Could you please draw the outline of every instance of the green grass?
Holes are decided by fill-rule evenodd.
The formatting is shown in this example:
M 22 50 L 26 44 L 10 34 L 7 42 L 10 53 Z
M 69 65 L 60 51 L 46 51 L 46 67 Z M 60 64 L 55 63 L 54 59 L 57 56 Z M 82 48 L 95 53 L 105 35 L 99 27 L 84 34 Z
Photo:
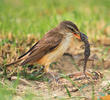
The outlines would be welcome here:
M 101 36 L 99 35 L 104 35 L 104 29 L 110 25 L 110 17 L 109 19 L 110 13 L 110 0 L 0 0 L 0 37 L 1 35 L 5 35 L 6 36 L 10 33 L 11 33 L 17 38 L 21 39 L 27 35 L 28 34 L 34 34 L 36 37 L 41 38 L 45 33 L 46 32 L 57 25 L 60 22 L 64 20 L 68 20 L 72 21 L 77 24 L 80 30 L 85 33 L 92 36 L 93 33 L 93 35 L 92 39 L 97 40 L 97 37 Z M 8 86 L 4 87 L 0 84 L 0 98 L 2 97 L 3 100 L 12 100 L 13 95 L 15 95 L 16 91 L 14 88 L 17 86 L 18 79 L 14 84 L 15 87 L 11 87 L 10 90 Z M 25 96 L 22 98 L 25 100 L 30 100 L 36 95 L 29 93 L 31 92 L 27 92 Z M 2 40 L 1 36 L 0 39 L 2 42 L 0 41 L 0 46 L 4 45 L 4 44 L 9 42 L 9 39 L 7 38 L 3 40 Z M 69 96 L 71 96 L 69 93 L 69 92 L 67 89 Z M 103 26 L 99 26 L 102 24 L 104 24 Z M 67 99 L 63 99 L 61 100 L 65 100 Z
M 38 1 L 39 0 L 0 0 L 0 33 L 3 34 L 13 33 L 15 35 L 22 36 L 20 35 L 34 34 L 37 36 L 38 36 L 42 37 L 44 34 L 46 32 L 57 25 L 60 21 L 65 20 L 70 20 L 77 24 L 81 31 L 86 33 L 87 31 L 92 32 L 91 30 L 96 30 L 97 34 L 101 34 L 101 30 L 98 30 L 96 26 L 96 23 L 101 22 L 99 21 L 104 20 L 105 24 L 108 25 L 110 24 L 109 16 L 110 14 L 109 12 L 110 8 L 109 9 L 110 4 L 109 0 L 88 0 L 90 1 L 84 0 L 77 0 L 79 1 L 71 0 L 44 0 L 46 1 L 42 0 Z

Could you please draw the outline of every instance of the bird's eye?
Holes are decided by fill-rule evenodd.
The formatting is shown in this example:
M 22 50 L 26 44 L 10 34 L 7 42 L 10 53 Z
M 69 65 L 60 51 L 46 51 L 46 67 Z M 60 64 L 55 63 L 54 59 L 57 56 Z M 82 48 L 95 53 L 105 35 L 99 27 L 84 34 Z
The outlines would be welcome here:
M 66 26 L 72 31 L 74 31 L 72 27 L 68 25 Z
M 71 31 L 74 31 L 73 28 L 70 28 Z
M 75 33 L 75 30 L 72 28 L 70 28 L 71 31 Z
M 68 25 L 66 26 L 73 32 L 75 32 L 75 30 L 72 26 Z

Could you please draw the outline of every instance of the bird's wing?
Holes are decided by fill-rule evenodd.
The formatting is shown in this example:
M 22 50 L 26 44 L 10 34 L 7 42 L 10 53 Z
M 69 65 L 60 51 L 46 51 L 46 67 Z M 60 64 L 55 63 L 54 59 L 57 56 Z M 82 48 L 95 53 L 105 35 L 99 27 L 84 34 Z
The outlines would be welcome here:
M 53 32 L 49 32 L 44 36 L 45 37 L 41 39 L 38 43 L 30 52 L 28 56 L 21 64 L 22 65 L 24 65 L 28 63 L 31 63 L 31 60 L 33 62 L 38 60 L 44 56 L 46 54 L 55 48 L 60 44 L 63 37 L 63 35 L 59 33 Z
M 38 43 L 40 41 L 37 42 L 25 53 L 18 57 L 18 59 L 20 59 L 27 55 L 27 54 L 31 52 Z

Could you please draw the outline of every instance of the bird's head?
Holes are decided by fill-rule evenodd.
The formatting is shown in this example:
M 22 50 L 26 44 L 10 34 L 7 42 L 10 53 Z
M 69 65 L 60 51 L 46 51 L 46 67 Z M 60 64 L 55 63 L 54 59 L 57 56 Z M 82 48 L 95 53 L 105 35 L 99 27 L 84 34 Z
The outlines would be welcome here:
M 62 21 L 59 25 L 61 30 L 65 31 L 64 34 L 67 33 L 65 34 L 72 33 L 72 35 L 76 37 L 77 39 L 81 40 L 81 34 L 82 34 L 84 33 L 80 32 L 78 28 L 73 22 L 69 21 Z

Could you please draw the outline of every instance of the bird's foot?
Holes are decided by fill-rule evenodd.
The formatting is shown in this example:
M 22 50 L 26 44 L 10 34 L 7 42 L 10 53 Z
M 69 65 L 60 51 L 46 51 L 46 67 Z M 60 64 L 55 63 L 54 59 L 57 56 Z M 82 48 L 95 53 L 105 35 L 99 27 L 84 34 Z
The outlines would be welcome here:
M 59 77 L 57 73 L 53 72 L 48 72 L 47 74 L 51 75 L 49 77 L 49 83 L 53 82 L 53 81 L 58 83 L 58 81 Z

